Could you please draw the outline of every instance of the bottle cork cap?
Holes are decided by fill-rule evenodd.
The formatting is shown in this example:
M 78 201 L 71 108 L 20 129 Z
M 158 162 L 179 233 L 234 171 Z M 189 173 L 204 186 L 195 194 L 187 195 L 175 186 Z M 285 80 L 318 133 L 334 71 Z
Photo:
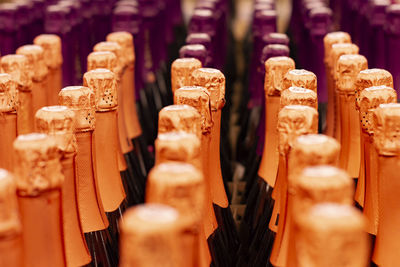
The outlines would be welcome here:
M 295 68 L 295 63 L 293 59 L 283 56 L 278 57 L 272 57 L 268 59 L 265 63 L 265 80 L 264 89 L 269 96 L 280 96 L 283 89 L 283 79 L 287 72 Z
M 106 41 L 108 42 L 100 42 L 95 45 L 93 49 L 94 52 L 113 52 L 116 57 L 116 64 L 114 69 L 107 68 L 114 72 L 118 75 L 121 75 L 123 70 L 125 66 L 124 67 L 125 62 L 123 60 L 123 51 L 121 46 L 116 42 L 112 42 Z M 107 67 L 102 67 L 104 68 L 106 68 Z M 97 67 L 100 68 L 102 68 L 101 67 Z
M 207 51 L 204 45 L 200 44 L 190 44 L 188 45 L 182 46 L 179 51 L 179 54 L 180 58 L 195 58 L 199 60 L 203 66 L 205 65 L 207 56 Z
M 290 105 L 282 108 L 278 115 L 278 125 L 277 125 L 279 140 L 279 152 L 285 156 L 289 151 L 298 136 L 305 134 L 317 133 L 318 129 L 318 113 L 316 109 L 307 106 L 295 105 Z
M 337 61 L 339 60 L 340 56 L 348 54 L 358 54 L 359 52 L 359 48 L 357 45 L 349 43 L 340 43 L 336 44 L 331 45 L 331 67 L 332 75 L 336 80 L 337 78 L 336 73 L 336 69 Z
M 389 156 L 395 156 L 400 154 L 400 140 L 398 137 L 398 129 L 400 129 L 400 104 L 394 103 L 387 104 L 380 104 L 379 107 L 374 110 L 373 120 L 374 122 L 374 143 L 377 150 L 380 155 Z
M 348 94 L 355 94 L 355 86 L 359 72 L 368 68 L 368 64 L 367 60 L 364 56 L 360 55 L 351 54 L 341 55 L 337 63 L 336 74 L 337 80 L 336 85 L 338 90 L 345 92 Z
M 96 107 L 96 111 L 105 111 L 114 110 L 118 107 L 118 103 L 117 84 L 116 75 L 111 71 L 107 69 L 95 69 L 85 73 L 83 77 L 83 85 L 93 90 L 95 97 Z
M 373 119 L 373 112 L 380 104 L 393 103 L 397 103 L 397 93 L 393 88 L 382 85 L 383 86 L 375 86 L 367 88 L 361 91 L 360 98 L 360 109 L 361 127 L 366 133 L 373 134 L 374 130 Z
M 173 94 L 177 89 L 178 89 L 184 86 L 190 86 L 191 84 L 191 75 L 193 71 L 202 67 L 201 63 L 198 59 L 194 58 L 179 58 L 174 61 L 171 66 L 171 84 Z
M 325 64 L 331 65 L 331 52 L 332 46 L 333 44 L 346 43 L 351 43 L 351 38 L 349 34 L 345 32 L 338 31 L 336 32 L 327 33 L 323 39 L 324 45 L 325 54 L 324 56 Z
M 277 44 L 269 44 L 265 46 L 264 47 L 261 54 L 261 64 L 264 65 L 266 60 L 267 60 L 272 57 L 285 56 L 289 57 L 289 48 L 287 45 Z
M 87 71 L 89 71 L 100 68 L 104 68 L 109 70 L 119 75 L 119 70 L 117 66 L 117 59 L 116 55 L 112 52 L 108 51 L 103 51 L 99 52 L 92 52 L 88 55 L 87 62 Z
M 65 106 L 48 106 L 40 109 L 36 112 L 35 119 L 36 128 L 38 132 L 46 134 L 54 138 L 60 151 L 65 152 L 75 152 L 77 147 L 75 135 L 74 136 L 75 128 L 75 114 L 72 110 Z
M 286 90 L 290 87 L 300 87 L 309 89 L 315 92 L 317 92 L 317 79 L 316 75 L 312 72 L 302 69 L 292 69 L 294 70 L 289 70 L 285 75 L 283 79 L 283 89 L 282 91 Z
M 197 109 L 188 105 L 183 104 L 179 105 L 173 105 L 167 106 L 160 110 L 159 114 L 158 129 L 158 135 L 165 133 L 172 132 L 185 132 L 193 134 L 200 138 L 202 134 L 201 125 L 201 116 Z
M 22 55 L 13 55 L 8 55 L 1 57 L 0 61 L 1 67 L 1 72 L 10 74 L 14 82 L 16 82 L 17 90 L 20 91 L 30 91 L 32 82 L 30 77 L 34 75 L 31 72 L 29 67 L 28 58 Z
M 210 50 L 212 43 L 212 41 L 210 35 L 206 33 L 201 32 L 199 33 L 189 33 L 186 39 L 186 44 L 199 44 L 204 45 L 207 51 L 211 51 Z
M 63 61 L 62 54 L 61 42 L 61 38 L 58 36 L 54 34 L 41 34 L 36 37 L 33 41 L 35 45 L 38 45 L 42 47 L 44 51 L 44 60 L 48 68 L 53 69 L 55 69 L 61 66 Z
M 175 104 L 182 105 L 182 104 L 191 106 L 195 108 L 199 113 L 201 118 L 200 123 L 201 130 L 203 134 L 207 134 L 211 132 L 211 129 L 213 125 L 213 122 L 211 114 L 211 110 L 210 95 L 208 91 L 204 87 L 194 86 L 186 86 L 176 90 L 174 96 L 174 100 Z
M 318 106 L 317 94 L 313 91 L 312 90 L 300 87 L 289 87 L 289 89 L 283 91 L 281 95 L 280 102 L 280 108 L 281 110 L 284 106 L 291 105 L 303 105 L 315 108 L 317 110 Z
M 178 210 L 181 217 L 181 221 L 191 223 L 197 223 L 202 219 L 205 199 L 205 182 L 201 171 L 190 164 L 181 162 L 171 162 L 158 164 L 150 171 L 147 184 L 146 193 L 146 203 L 158 203 L 168 205 Z
M 378 86 L 382 85 L 387 86 L 393 88 L 393 78 L 390 72 L 386 71 L 387 70 L 374 68 L 372 69 L 367 69 L 360 71 L 357 77 L 356 84 L 355 83 L 356 97 L 356 108 L 359 109 L 360 107 L 360 100 L 361 102 L 360 96 L 361 92 L 365 89 L 374 86 Z
M 44 50 L 41 46 L 37 45 L 25 45 L 20 47 L 16 50 L 16 54 L 23 55 L 27 57 L 29 70 L 33 75 L 31 77 L 34 82 L 40 82 L 45 78 L 48 73 L 48 69 L 45 62 L 44 57 Z
M 272 32 L 273 33 L 268 33 L 262 36 L 262 40 L 265 45 L 274 44 L 279 44 L 288 46 L 289 44 L 289 38 L 286 34 L 282 33 Z
M 17 189 L 18 194 L 22 196 L 37 196 L 46 191 L 56 189 L 60 189 L 63 183 L 64 177 L 61 171 L 60 155 L 55 139 L 45 134 L 35 133 L 24 135 L 19 135 L 13 144 L 15 159 L 15 168 L 14 172 L 16 177 Z
M 109 42 L 113 42 L 117 43 L 121 46 L 122 52 L 123 57 L 122 55 L 120 58 L 121 61 L 125 61 L 122 63 L 125 65 L 133 65 L 135 61 L 134 44 L 133 36 L 129 33 L 124 31 L 119 31 L 121 32 L 114 32 L 107 35 L 106 40 Z
M 225 77 L 222 72 L 216 69 L 210 68 L 200 68 L 192 71 L 192 84 L 196 86 L 200 86 L 206 88 L 210 94 L 211 109 L 216 110 L 222 109 L 225 104 Z
M 0 169 L 0 211 L 1 209 L 0 218 L 0 239 L 6 237 L 15 235 L 21 233 L 21 224 L 19 216 L 17 200 L 16 189 L 16 182 L 14 176 L 9 172 L 3 169 Z
M 16 111 L 18 103 L 17 85 L 15 81 L 13 80 L 11 75 L 6 73 L 0 73 L 0 113 L 7 112 L 12 112 Z
M 369 261 L 368 257 L 369 251 L 368 235 L 365 231 L 366 221 L 359 210 L 349 205 L 330 203 L 321 203 L 313 207 L 301 217 L 298 223 L 296 246 L 298 266 L 316 267 L 341 266 L 358 267 L 367 266 Z
M 158 204 L 145 204 L 135 206 L 124 213 L 121 223 L 121 252 L 120 263 L 121 267 L 140 266 L 144 267 L 157 266 L 175 266 L 180 267 L 182 263 L 181 255 L 184 251 L 181 251 L 182 225 L 179 220 L 180 216 L 177 210 L 169 206 Z
M 93 92 L 90 88 L 82 86 L 70 86 L 62 89 L 59 94 L 59 104 L 67 107 L 74 111 L 75 115 L 75 129 L 77 132 L 84 131 L 89 131 L 94 130 L 95 126 L 95 96 Z

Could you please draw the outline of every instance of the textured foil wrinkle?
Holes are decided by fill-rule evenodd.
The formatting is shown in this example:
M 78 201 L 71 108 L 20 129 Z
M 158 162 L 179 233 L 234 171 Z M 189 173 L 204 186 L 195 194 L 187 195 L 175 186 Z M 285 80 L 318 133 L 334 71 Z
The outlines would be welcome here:
M 192 72 L 192 85 L 196 86 L 200 86 L 206 88 L 210 94 L 211 109 L 218 110 L 222 109 L 225 104 L 225 77 L 222 72 L 216 69 L 210 68 L 200 68 Z
M 64 177 L 61 171 L 60 154 L 55 140 L 47 135 L 43 134 L 33 133 L 32 134 L 22 135 L 18 136 L 14 142 L 15 170 L 14 169 L 17 185 L 17 191 L 19 195 L 26 196 L 36 196 L 47 191 L 61 188 L 64 178 Z
M 3 73 L 5 74 L 0 74 L 0 113 L 5 112 L 15 112 L 17 108 L 18 102 L 17 85 L 15 81 L 13 80 L 11 75 L 7 74 Z
M 116 75 L 111 71 L 107 69 L 97 69 L 86 72 L 83 77 L 83 82 L 84 86 L 88 87 L 94 91 L 96 101 L 96 111 L 104 111 L 113 110 L 117 109 L 118 104 L 117 83 Z
M 354 90 L 357 78 L 361 70 L 364 70 L 368 68 L 368 64 L 367 60 L 364 56 L 360 55 L 347 54 L 339 57 L 337 64 L 336 73 L 336 77 L 338 77 L 336 85 L 339 92 L 343 92 L 347 94 L 355 94 L 355 90 Z
M 118 75 L 119 76 L 121 76 L 124 70 L 125 64 L 125 63 L 122 58 L 123 58 L 122 54 L 123 52 L 122 48 L 118 43 L 114 42 L 101 42 L 97 44 L 96 44 L 93 49 L 94 52 L 113 52 L 116 57 L 116 64 L 114 69 L 109 69 Z
M 121 46 L 121 50 L 123 55 L 120 59 L 124 65 L 128 66 L 129 65 L 134 65 L 135 59 L 135 53 L 133 43 L 133 35 L 127 32 L 122 31 L 120 32 L 114 32 L 107 35 L 106 40 L 109 42 L 113 42 L 117 43 Z
M 280 96 L 283 89 L 283 79 L 287 72 L 295 68 L 295 64 L 294 60 L 288 57 L 273 57 L 268 59 L 265 63 L 265 77 L 264 90 L 268 96 Z
M 95 96 L 93 92 L 90 88 L 82 86 L 70 86 L 62 89 L 59 94 L 59 103 L 71 109 L 75 114 L 75 126 L 76 132 L 87 131 L 94 130 L 95 126 Z
M 0 239 L 5 238 L 16 235 L 21 233 L 21 225 L 18 208 L 17 199 L 16 188 L 16 184 L 15 177 L 10 173 L 4 169 L 0 169 Z
M 16 54 L 23 55 L 27 57 L 29 70 L 33 75 L 31 77 L 34 82 L 40 82 L 45 79 L 48 73 L 48 69 L 44 59 L 44 50 L 41 46 L 37 45 L 26 45 L 22 46 L 16 50 Z
M 179 58 L 174 61 L 171 66 L 171 77 L 172 91 L 174 92 L 178 89 L 185 86 L 190 86 L 191 84 L 191 76 L 194 70 L 201 68 L 202 66 L 201 62 L 197 59 L 193 58 Z
M 302 105 L 311 107 L 317 109 L 318 107 L 318 103 L 317 94 L 313 91 L 312 90 L 300 87 L 289 87 L 288 89 L 283 91 L 281 95 L 280 102 L 280 109 L 288 105 Z
M 201 115 L 196 109 L 191 106 L 187 105 L 169 105 L 171 106 L 164 107 L 159 113 L 158 132 L 159 134 L 171 132 L 181 132 L 181 131 L 194 134 L 198 137 L 202 136 L 201 121 Z
M 27 57 L 23 55 L 8 55 L 1 57 L 0 61 L 1 67 L 1 72 L 11 74 L 12 80 L 16 82 L 18 91 L 31 91 L 32 82 L 31 77 L 33 76 L 33 72 L 29 66 L 29 62 Z
M 348 43 L 339 43 L 337 44 L 333 44 L 331 48 L 331 67 L 330 65 L 332 74 L 331 72 L 332 77 L 334 77 L 334 80 L 338 80 L 339 77 L 335 74 L 337 74 L 336 68 L 337 62 L 339 60 L 340 56 L 348 54 L 352 54 L 354 55 L 359 53 L 359 49 L 357 45 Z
M 44 60 L 48 68 L 53 69 L 59 68 L 62 64 L 63 62 L 61 46 L 61 38 L 58 36 L 54 34 L 41 34 L 34 39 L 34 44 L 42 47 L 44 51 Z
M 395 156 L 400 155 L 400 138 L 399 140 L 400 132 L 400 104 L 394 103 L 388 104 L 382 104 L 377 108 L 375 109 L 373 117 L 374 125 L 374 143 L 377 150 L 380 155 L 389 156 Z
M 87 62 L 87 70 L 89 71 L 100 68 L 104 68 L 110 70 L 118 75 L 121 74 L 117 71 L 119 71 L 117 67 L 117 58 L 115 54 L 111 52 L 107 51 L 104 51 L 100 52 L 93 52 L 88 55 Z
M 309 89 L 315 92 L 316 94 L 317 90 L 317 79 L 316 75 L 312 72 L 302 69 L 295 69 L 288 71 L 285 75 L 283 79 L 283 89 L 281 93 L 291 87 L 300 87 Z
M 333 44 L 344 43 L 351 43 L 351 38 L 349 34 L 345 32 L 332 32 L 327 34 L 326 34 L 323 41 L 324 41 L 324 45 L 325 55 L 324 59 L 325 63 L 326 64 L 331 67 L 331 59 L 330 55 L 332 47 Z

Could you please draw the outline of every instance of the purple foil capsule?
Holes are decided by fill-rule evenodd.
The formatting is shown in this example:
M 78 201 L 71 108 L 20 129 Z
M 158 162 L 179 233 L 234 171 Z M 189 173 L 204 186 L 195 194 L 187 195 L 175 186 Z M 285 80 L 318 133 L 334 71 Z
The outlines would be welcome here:
M 18 6 L 13 3 L 4 3 L 0 5 L 0 50 L 1 56 L 14 53 L 17 48 L 17 36 L 19 28 L 18 27 L 19 25 L 17 20 L 17 16 Z
M 202 64 L 202 66 L 205 65 L 206 60 L 207 56 L 207 51 L 204 45 L 198 44 L 193 44 L 191 45 L 186 45 L 182 47 L 179 51 L 180 58 L 195 58 L 199 60 Z
M 394 4 L 389 6 L 386 10 L 387 17 L 384 29 L 385 29 L 386 39 L 386 58 L 387 70 L 393 75 L 394 83 L 394 87 L 397 91 L 399 97 L 400 95 L 400 61 L 398 60 L 399 56 L 400 46 L 400 4 Z
M 45 4 L 45 0 L 33 0 L 34 9 L 35 17 L 32 28 L 32 34 L 33 38 L 43 33 L 44 31 L 44 22 Z
M 113 3 L 113 1 L 105 0 L 92 0 L 93 20 L 92 30 L 94 34 L 94 43 L 97 43 L 105 40 L 108 33 L 110 33 L 111 29 L 111 18 Z
M 92 48 L 94 45 L 94 41 L 92 37 L 90 29 L 91 29 L 92 21 L 91 19 L 92 17 L 91 0 L 79 0 L 81 7 L 81 22 L 79 28 L 79 34 L 78 38 L 79 46 L 80 68 L 82 70 L 82 74 L 87 68 L 87 57 L 92 50 Z
M 15 1 L 15 2 L 18 6 L 17 19 L 19 24 L 19 28 L 17 40 L 17 45 L 18 47 L 29 43 L 32 43 L 33 40 L 31 22 L 32 24 L 34 12 L 33 11 L 33 5 L 30 1 L 22 0 L 20 1 Z
M 204 67 L 214 67 L 212 51 L 211 46 L 211 39 L 209 35 L 205 33 L 192 33 L 188 35 L 186 39 L 186 44 L 190 45 L 193 44 L 200 44 L 204 46 L 206 48 L 207 52 L 207 56 Z
M 289 44 L 289 38 L 286 34 L 273 32 L 274 33 L 269 33 L 262 36 L 262 43 L 264 47 L 270 44 L 280 44 L 288 46 Z

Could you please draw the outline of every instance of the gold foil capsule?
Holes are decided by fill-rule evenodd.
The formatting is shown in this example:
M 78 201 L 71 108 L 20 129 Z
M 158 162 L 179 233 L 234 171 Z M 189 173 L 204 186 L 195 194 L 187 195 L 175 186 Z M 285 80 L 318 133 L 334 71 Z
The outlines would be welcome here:
M 211 106 L 212 110 L 218 110 L 222 109 L 225 104 L 225 77 L 222 72 L 216 69 L 210 68 L 200 68 L 192 71 L 192 85 L 204 87 L 210 94 L 210 98 Z
M 315 74 L 313 72 L 302 69 L 294 69 L 289 71 L 285 74 L 285 75 L 283 79 L 282 92 L 290 88 L 291 87 L 300 87 L 312 90 L 316 93 L 317 91 L 317 78 Z
M 334 77 L 334 81 L 338 79 L 336 69 L 337 61 L 339 60 L 340 56 L 348 54 L 357 54 L 359 53 L 359 49 L 357 45 L 349 43 L 340 43 L 336 44 L 333 44 L 331 48 L 331 67 L 332 77 Z
M 106 40 L 109 42 L 114 42 L 119 44 L 121 48 L 122 53 L 123 57 L 122 55 L 119 60 L 120 60 L 122 64 L 126 66 L 131 65 L 133 65 L 135 61 L 135 56 L 133 38 L 132 34 L 126 32 L 120 31 L 122 32 L 114 32 L 107 35 Z
M 178 89 L 185 86 L 190 86 L 191 84 L 191 76 L 194 70 L 201 68 L 202 66 L 201 62 L 197 59 L 193 58 L 179 58 L 174 61 L 171 66 L 171 85 L 173 94 L 177 89 Z
M 15 162 L 15 175 L 17 183 L 17 191 L 20 196 L 37 196 L 47 191 L 55 189 L 60 189 L 63 183 L 64 177 L 61 171 L 60 154 L 58 150 L 57 145 L 54 139 L 48 135 L 36 133 L 32 133 L 30 134 L 18 136 L 13 145 L 14 146 Z
M 71 153 L 76 151 L 77 145 L 75 135 L 75 113 L 70 109 L 65 106 L 50 106 L 42 108 L 36 112 L 35 119 L 36 128 L 38 132 L 46 134 L 54 138 L 60 151 L 65 152 Z
M 29 66 L 29 62 L 27 57 L 23 55 L 17 55 L 8 55 L 1 57 L 0 61 L 1 65 L 1 72 L 10 74 L 12 78 L 16 83 L 18 91 L 30 91 L 32 84 L 31 76 L 33 76 L 33 72 Z
M 268 96 L 280 96 L 283 89 L 283 79 L 287 72 L 295 69 L 295 64 L 294 60 L 288 57 L 282 56 L 280 57 L 273 57 L 268 59 L 265 63 L 265 77 L 264 90 Z
M 10 173 L 4 169 L 0 169 L 0 211 L 1 209 L 0 218 L 0 239 L 7 238 L 21 233 L 21 223 L 19 215 L 18 208 L 16 190 L 16 181 L 14 176 Z
M 380 155 L 391 156 L 400 155 L 400 139 L 398 138 L 398 134 L 400 127 L 400 104 L 394 103 L 390 103 L 388 104 L 383 104 L 379 105 L 379 107 L 375 109 L 373 119 L 374 117 L 374 143 L 377 150 Z
M 318 105 L 317 94 L 313 91 L 312 90 L 300 87 L 289 87 L 288 89 L 283 91 L 281 95 L 280 102 L 280 108 L 281 110 L 284 106 L 291 105 L 302 105 L 312 107 L 316 109 L 318 108 Z
M 87 71 L 89 71 L 100 68 L 104 68 L 110 70 L 118 75 L 119 75 L 119 73 L 117 67 L 117 58 L 115 54 L 111 52 L 107 51 L 103 51 L 101 52 L 93 52 L 88 55 L 87 62 Z
M 349 34 L 345 32 L 341 32 L 340 31 L 336 32 L 333 32 L 326 34 L 323 41 L 324 41 L 324 47 L 325 53 L 324 58 L 325 64 L 330 65 L 331 65 L 331 52 L 332 46 L 333 44 L 346 43 L 351 43 L 351 38 Z
M 337 82 L 336 81 L 337 90 L 345 92 L 348 94 L 355 94 L 355 85 L 358 76 L 361 70 L 364 70 L 368 68 L 367 60 L 364 56 L 360 55 L 352 54 L 347 54 L 339 57 L 337 64 L 336 72 Z
M 34 44 L 42 47 L 44 51 L 44 60 L 48 68 L 54 69 L 59 68 L 62 64 L 63 62 L 61 44 L 61 38 L 58 36 L 54 34 L 41 34 L 34 39 Z
M 59 101 L 60 105 L 64 105 L 71 109 L 75 113 L 76 123 L 76 131 L 89 131 L 94 130 L 95 126 L 95 97 L 93 92 L 90 88 L 82 86 L 70 86 L 62 89 L 59 95 Z
M 115 54 L 116 58 L 116 64 L 114 69 L 110 69 L 118 75 L 121 76 L 123 71 L 125 67 L 125 63 L 123 59 L 121 58 L 125 57 L 122 55 L 123 51 L 121 46 L 116 42 L 101 42 L 97 44 L 96 44 L 93 49 L 94 52 L 111 52 Z
M 34 74 L 31 77 L 34 82 L 39 82 L 43 81 L 48 73 L 48 69 L 45 62 L 44 55 L 45 55 L 44 50 L 41 46 L 37 45 L 25 45 L 23 46 L 22 46 L 16 50 L 16 54 L 23 55 L 27 57 L 28 61 L 29 71 Z
M 0 113 L 5 112 L 15 112 L 17 108 L 18 100 L 17 90 L 17 86 L 11 75 L 7 74 L 3 73 L 5 74 L 0 74 Z
M 96 111 L 103 111 L 112 110 L 116 109 L 118 105 L 117 84 L 116 74 L 111 71 L 107 69 L 95 69 L 85 73 L 83 77 L 83 82 L 84 86 L 88 87 L 93 90 L 95 94 L 96 104 Z

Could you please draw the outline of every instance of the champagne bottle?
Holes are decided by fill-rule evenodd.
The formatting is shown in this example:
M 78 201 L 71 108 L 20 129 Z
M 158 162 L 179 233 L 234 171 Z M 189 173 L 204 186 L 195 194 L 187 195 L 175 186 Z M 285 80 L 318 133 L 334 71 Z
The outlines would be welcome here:
M 397 253 L 400 245 L 396 241 L 400 233 L 396 227 L 399 216 L 397 207 L 398 183 L 395 177 L 397 177 L 396 171 L 399 165 L 398 148 L 398 142 L 396 136 L 400 115 L 400 108 L 399 104 L 392 103 L 390 104 L 382 104 L 375 109 L 373 117 L 374 129 L 374 142 L 378 157 L 378 174 L 377 178 L 378 198 L 378 211 L 379 221 L 376 238 L 375 246 L 372 259 L 374 263 L 380 266 L 391 266 L 396 263 L 398 258 Z
M 62 194 L 62 211 L 64 248 L 66 260 L 66 266 L 82 266 L 91 262 L 91 258 L 84 236 L 81 225 L 77 201 L 76 180 L 77 182 L 76 161 L 77 146 L 76 139 L 74 134 L 76 121 L 74 112 L 65 106 L 51 106 L 45 107 L 38 110 L 35 116 L 36 129 L 41 133 L 47 134 L 52 137 L 56 142 L 57 147 L 61 153 L 61 170 L 64 176 L 64 180 L 61 192 Z
M 0 27 L 0 39 L 2 40 L 0 43 L 0 54 L 5 55 L 12 54 L 18 46 L 17 45 L 17 37 L 20 33 L 19 32 L 19 25 L 17 22 L 17 18 L 18 6 L 14 3 L 0 3 L 0 18 L 3 23 Z
M 355 90 L 354 90 L 357 77 L 360 71 L 368 68 L 366 57 L 359 55 L 342 55 L 337 62 L 336 69 L 336 75 L 337 79 L 336 83 L 337 93 L 339 101 L 341 132 L 341 150 L 339 162 L 341 168 L 345 169 L 351 177 L 356 178 L 358 177 L 360 170 L 360 164 L 361 160 L 360 155 L 360 127 L 351 127 L 356 124 L 359 119 L 358 113 L 355 107 Z
M 77 170 L 76 181 L 77 201 L 82 229 L 85 234 L 85 238 L 92 257 L 92 264 L 95 266 L 114 266 L 117 264 L 116 253 L 113 249 L 111 237 L 108 231 L 109 222 L 105 213 L 103 205 L 100 196 L 100 189 L 98 183 L 95 155 L 95 142 L 93 134 L 95 127 L 96 120 L 95 111 L 95 95 L 91 89 L 83 86 L 74 86 L 63 88 L 60 93 L 60 104 L 68 107 L 75 112 L 76 120 L 76 125 L 75 132 L 77 143 L 76 168 Z
M 29 65 L 28 58 L 22 55 L 7 55 L 0 59 L 1 68 L 1 72 L 10 74 L 12 79 L 16 84 L 18 92 L 17 122 L 17 134 L 25 134 L 33 132 L 34 128 L 33 121 L 34 115 L 33 111 L 32 94 L 31 87 L 32 89 L 32 82 L 31 77 L 33 74 L 30 70 Z
M 32 34 L 31 30 L 32 16 L 33 14 L 32 9 L 33 7 L 32 2 L 23 0 L 21 1 L 16 0 L 15 3 L 17 6 L 16 20 L 19 25 L 19 29 L 20 33 L 17 36 L 17 47 L 24 45 L 25 45 L 32 42 L 31 35 Z
M 61 49 L 61 39 L 56 35 L 47 34 L 43 34 L 38 36 L 34 40 L 34 44 L 38 45 L 42 47 L 44 51 L 44 60 L 48 68 L 49 73 L 48 76 L 48 90 L 45 92 L 47 96 L 47 105 L 56 105 L 58 102 L 58 94 L 61 90 L 62 86 L 62 65 L 63 61 Z
M 61 171 L 60 154 L 57 148 L 56 142 L 51 138 L 44 134 L 31 133 L 26 135 L 21 135 L 13 142 L 16 163 L 14 169 L 17 185 L 17 192 L 18 202 L 20 209 L 23 234 L 23 245 L 24 253 L 23 258 L 25 262 L 26 266 L 53 266 L 62 267 L 66 266 L 65 254 L 63 240 L 61 189 L 63 183 L 64 177 Z
M 181 267 L 186 266 L 184 259 L 184 255 L 185 251 L 182 250 L 182 239 L 184 235 L 184 226 L 180 220 L 181 216 L 177 210 L 169 206 L 158 204 L 146 204 L 136 206 L 130 209 L 124 214 L 123 221 L 121 225 L 121 248 L 120 252 L 121 262 L 120 267 L 127 267 L 135 266 L 140 267 L 163 266 L 172 266 Z
M 171 66 L 171 85 L 172 93 L 174 94 L 176 90 L 177 90 L 182 87 L 186 86 L 190 86 L 191 82 L 191 74 L 194 70 L 202 67 L 201 63 L 198 59 L 194 58 L 181 58 L 174 60 L 174 61 Z
M 189 44 L 191 45 L 186 45 L 181 47 L 179 51 L 180 58 L 193 58 L 197 59 L 201 62 L 202 66 L 205 66 L 208 54 L 208 53 L 204 45 L 200 44 Z
M 215 63 L 213 62 L 214 58 L 212 47 L 211 48 L 212 44 L 210 35 L 206 33 L 192 33 L 187 36 L 186 40 L 186 44 L 190 45 L 199 44 L 204 46 L 207 52 L 207 57 L 205 61 L 205 66 L 203 67 L 215 67 Z
M 13 158 L 9 156 L 9 151 L 12 151 L 12 145 L 17 136 L 17 115 L 18 99 L 17 84 L 10 74 L 0 74 L 0 97 L 1 101 L 0 110 L 1 114 L 0 123 L 2 130 L 0 133 L 0 168 L 6 169 L 12 171 L 14 166 Z
M 384 85 L 393 88 L 393 80 L 392 76 L 388 71 L 381 69 L 366 69 L 368 70 L 363 70 L 358 74 L 355 86 L 355 106 L 359 113 L 360 126 L 362 131 L 360 136 L 361 154 L 360 172 L 355 193 L 355 201 L 362 207 L 364 207 L 365 197 L 366 193 L 365 188 L 366 177 L 370 175 L 370 169 L 376 174 L 376 160 L 370 161 L 368 154 L 375 152 L 370 150 L 372 143 L 372 136 L 368 136 L 372 133 L 368 125 L 373 122 L 367 117 L 368 111 L 364 108 L 362 112 L 360 111 L 361 99 L 360 94 L 368 87 Z M 369 222 L 371 221 L 367 221 L 367 229 L 371 229 Z M 371 162 L 375 166 L 371 168 Z M 369 119 L 369 123 L 365 122 Z
M 22 227 L 19 212 L 16 191 L 16 184 L 15 177 L 9 172 L 3 169 L 0 169 L 0 198 L 2 203 L 1 207 L 2 215 L 0 237 L 0 264 L 3 266 L 7 266 L 24 267 L 22 235 Z
M 386 43 L 385 50 L 386 67 L 389 72 L 393 74 L 394 80 L 394 87 L 399 93 L 400 83 L 400 79 L 397 77 L 400 72 L 400 66 L 396 60 L 394 60 L 393 54 L 397 54 L 396 53 L 399 47 L 398 43 L 399 37 L 399 33 L 398 29 L 393 25 L 397 25 L 399 22 L 399 16 L 400 4 L 392 4 L 387 7 L 386 12 L 386 22 L 384 27 Z
M 365 227 L 365 220 L 358 210 L 353 207 L 348 205 L 328 203 L 323 203 L 314 206 L 299 218 L 298 227 L 298 233 L 296 239 L 297 257 L 295 266 L 319 266 L 323 267 L 328 266 L 341 266 L 345 265 L 358 267 L 367 266 L 369 245 L 367 237 L 364 231 Z M 328 238 L 333 235 L 336 237 L 334 242 Z M 352 250 L 345 250 L 351 245 Z

